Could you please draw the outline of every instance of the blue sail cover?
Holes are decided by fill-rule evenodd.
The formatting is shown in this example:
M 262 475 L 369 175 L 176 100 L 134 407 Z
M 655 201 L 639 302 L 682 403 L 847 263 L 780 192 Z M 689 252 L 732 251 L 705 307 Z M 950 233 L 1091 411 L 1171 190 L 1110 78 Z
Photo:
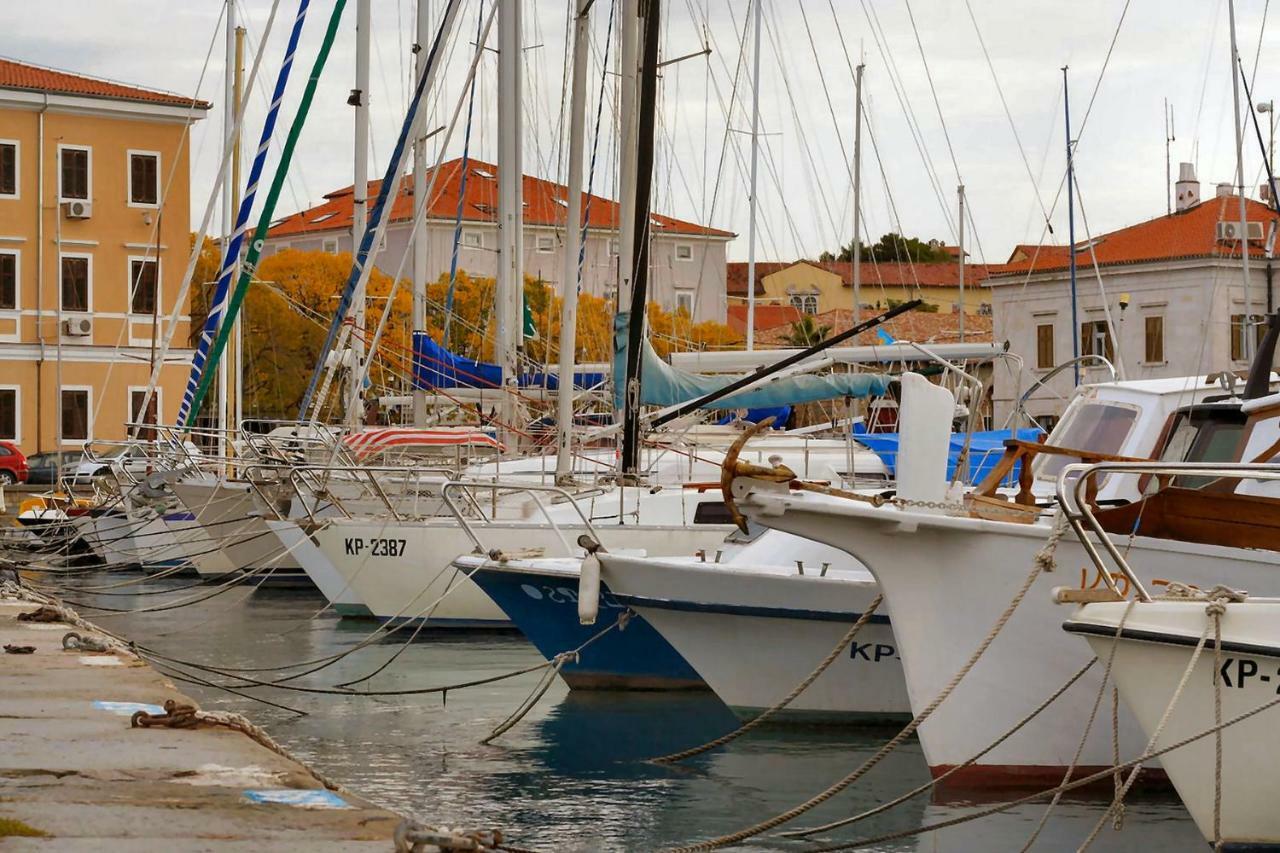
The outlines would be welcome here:
M 414 332 L 414 384 L 416 390 L 463 388 L 496 389 L 501 385 L 501 366 L 462 357 L 444 348 L 425 332 Z M 540 388 L 559 390 L 559 374 L 537 372 L 524 374 L 519 377 L 519 387 L 524 388 Z M 574 372 L 574 386 L 581 388 L 597 387 L 605 381 L 605 374 L 597 372 Z
M 779 379 L 757 388 L 732 394 L 709 403 L 706 408 L 715 410 L 749 408 L 770 408 L 845 397 L 859 398 L 884 394 L 891 378 L 882 374 L 858 374 L 798 375 Z M 695 374 L 674 368 L 659 357 L 646 340 L 642 347 L 641 382 L 641 404 L 664 407 L 686 403 L 711 393 L 741 378 L 737 376 Z M 625 374 L 628 314 L 621 312 L 615 316 L 614 339 L 615 343 L 614 382 L 615 407 L 621 409 Z
M 1027 441 L 1037 441 L 1042 434 L 1038 428 L 1025 428 L 1016 431 L 1008 430 L 981 431 L 970 434 L 968 470 L 962 478 L 964 482 L 974 484 L 980 482 L 998 462 L 1004 454 L 1004 441 L 1011 438 Z M 899 445 L 899 433 L 855 433 L 856 440 L 869 448 L 880 457 L 892 475 L 896 476 L 896 462 Z M 950 442 L 947 478 L 953 479 L 965 442 L 965 433 L 952 434 Z M 1008 482 L 1017 482 L 1020 461 L 1009 474 Z

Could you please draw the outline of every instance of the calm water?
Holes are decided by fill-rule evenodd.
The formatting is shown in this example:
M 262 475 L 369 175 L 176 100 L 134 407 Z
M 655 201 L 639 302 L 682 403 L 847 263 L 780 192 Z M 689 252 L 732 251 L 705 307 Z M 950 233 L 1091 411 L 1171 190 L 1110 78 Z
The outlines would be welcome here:
M 308 713 L 302 717 L 208 688 L 180 685 L 206 708 L 242 711 L 323 773 L 386 806 L 438 825 L 503 828 L 512 844 L 558 850 L 648 850 L 731 832 L 800 803 L 859 765 L 893 730 L 777 729 L 758 732 L 678 768 L 657 767 L 640 760 L 703 742 L 734 727 L 734 717 L 710 694 L 571 694 L 558 682 L 518 726 L 490 746 L 478 743 L 534 689 L 538 673 L 441 696 L 404 697 L 314 696 L 278 690 L 258 693 Z M 165 612 L 107 617 L 85 610 L 85 615 L 165 654 L 218 666 L 262 667 L 322 657 L 353 647 L 372 627 L 320 613 L 324 600 L 298 592 L 236 590 L 199 604 Z M 412 689 L 503 673 L 542 661 L 536 650 L 516 634 L 421 636 L 369 684 L 376 690 Z M 1122 832 L 1105 831 L 1092 850 L 1202 851 L 1206 847 L 1179 802 L 1171 795 L 1130 800 Z M 960 851 L 1018 850 L 1039 820 L 1045 806 L 1035 804 L 980 821 L 874 849 Z M 928 779 L 918 743 L 904 745 L 852 788 L 794 823 L 798 826 L 835 819 L 884 801 Z M 849 840 L 941 821 L 977 808 L 973 804 L 929 802 L 926 797 L 832 837 Z M 1060 805 L 1035 849 L 1074 851 L 1102 812 L 1102 800 L 1078 799 Z M 326 687 L 368 674 L 402 648 L 399 633 L 301 681 L 301 686 Z M 195 592 L 95 599 L 112 607 L 155 606 Z M 808 845 L 765 836 L 738 850 L 804 850 Z M 138 587 L 143 592 L 191 583 L 167 580 Z M 153 696 L 103 697 L 153 702 Z

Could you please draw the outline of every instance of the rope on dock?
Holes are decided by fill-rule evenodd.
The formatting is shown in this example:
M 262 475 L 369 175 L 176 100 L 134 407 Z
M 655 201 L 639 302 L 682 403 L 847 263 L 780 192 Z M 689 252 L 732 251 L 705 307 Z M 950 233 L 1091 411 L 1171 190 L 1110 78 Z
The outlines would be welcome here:
M 883 601 L 883 594 L 878 594 L 839 642 L 808 676 L 780 700 L 737 728 L 707 743 L 675 753 L 651 759 L 653 763 L 666 764 L 675 763 L 706 752 L 729 743 L 760 725 L 785 708 L 817 679 L 844 650 L 851 644 L 861 630 L 870 620 Z
M 405 819 L 397 827 L 393 836 L 396 853 L 484 853 L 488 851 L 504 851 L 508 853 L 535 853 L 524 848 L 506 845 L 501 830 L 464 830 L 430 826 L 410 819 Z

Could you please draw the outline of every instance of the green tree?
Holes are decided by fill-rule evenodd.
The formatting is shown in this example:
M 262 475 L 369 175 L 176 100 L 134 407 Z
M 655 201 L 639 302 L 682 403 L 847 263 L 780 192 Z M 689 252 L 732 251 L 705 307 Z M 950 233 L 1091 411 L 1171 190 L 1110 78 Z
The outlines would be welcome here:
M 807 347 L 812 346 L 826 339 L 831 332 L 831 327 L 817 324 L 812 315 L 804 315 L 801 319 L 792 323 L 787 334 L 784 338 L 784 342 L 793 347 Z
M 893 231 L 882 236 L 878 242 L 870 245 L 860 242 L 860 259 L 864 262 L 905 262 L 909 261 L 918 263 L 943 262 L 950 260 L 951 256 L 945 249 L 914 237 L 904 237 Z M 818 259 L 824 262 L 840 261 L 847 262 L 852 261 L 852 243 L 840 249 L 838 255 L 830 252 L 823 252 Z

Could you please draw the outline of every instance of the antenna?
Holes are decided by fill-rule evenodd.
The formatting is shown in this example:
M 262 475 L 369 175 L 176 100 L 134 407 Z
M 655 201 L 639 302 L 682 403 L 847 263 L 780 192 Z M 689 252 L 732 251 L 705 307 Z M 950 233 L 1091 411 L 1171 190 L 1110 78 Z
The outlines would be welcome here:
M 1172 215 L 1172 192 L 1171 169 L 1170 146 L 1172 142 L 1176 141 L 1173 110 L 1165 97 L 1164 102 L 1164 114 L 1166 161 L 1166 183 L 1167 211 L 1168 215 Z

